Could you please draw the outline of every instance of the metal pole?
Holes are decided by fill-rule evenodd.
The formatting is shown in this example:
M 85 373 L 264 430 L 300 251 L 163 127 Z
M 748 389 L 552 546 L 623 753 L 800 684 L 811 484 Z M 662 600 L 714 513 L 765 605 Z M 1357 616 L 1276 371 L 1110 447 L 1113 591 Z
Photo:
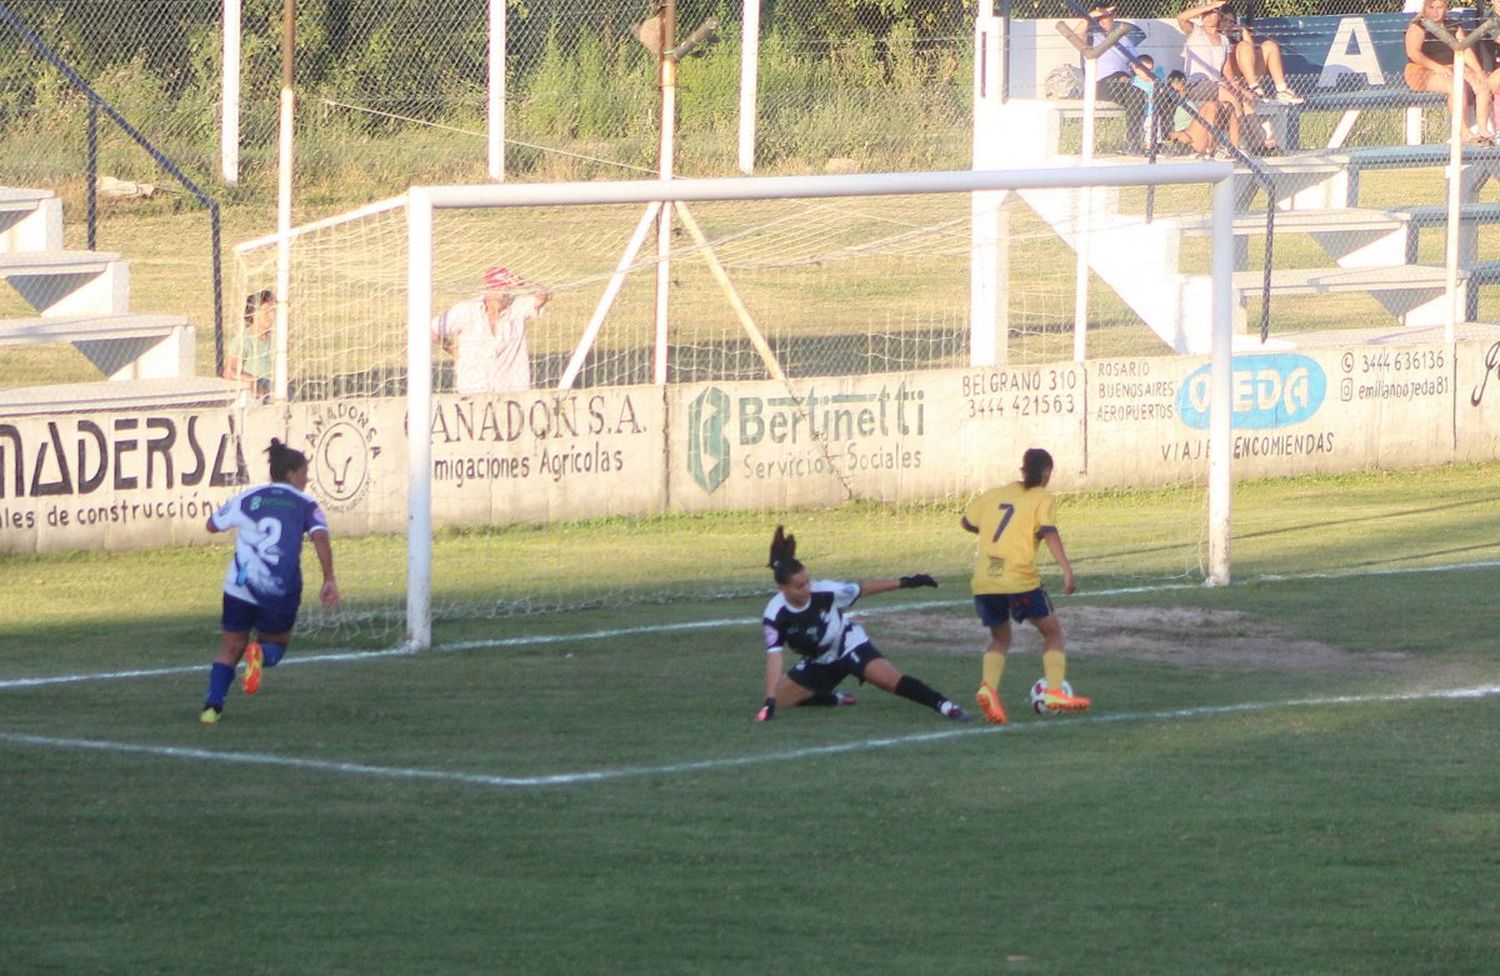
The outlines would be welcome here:
M 289 304 L 292 299 L 290 281 L 290 255 L 292 220 L 292 184 L 294 121 L 294 81 L 295 21 L 294 0 L 283 0 L 282 67 L 280 102 L 278 184 L 278 233 L 276 303 L 274 346 L 273 392 L 275 400 L 284 402 L 288 397 L 289 382 L 288 365 Z
M 1084 186 L 1078 192 L 1079 211 L 1075 220 L 1075 247 L 1077 259 L 1075 273 L 1075 310 L 1074 361 L 1083 362 L 1086 357 L 1088 314 L 1092 193 L 1090 186 Z M 1096 105 L 1097 63 L 1096 58 L 1084 57 L 1083 98 L 1084 102 L 1081 159 L 1083 167 L 1091 166 L 1093 162 L 1094 125 Z
M 1234 210 L 1233 177 L 1227 176 L 1214 185 L 1212 193 L 1212 333 L 1210 373 L 1209 538 L 1208 583 L 1226 586 L 1230 581 L 1230 533 L 1232 478 L 1233 338 L 1233 300 L 1231 288 L 1234 264 L 1233 216 Z
M 1011 45 L 1012 5 L 1011 0 L 1002 0 L 999 37 L 1001 59 L 1000 72 L 1000 104 L 1006 104 L 1009 100 L 1011 64 Z
M 661 15 L 661 50 L 659 56 L 661 92 L 661 137 L 659 151 L 659 180 L 671 181 L 673 173 L 673 148 L 675 135 L 676 63 L 669 53 L 675 45 L 676 0 L 664 0 Z M 655 340 L 653 380 L 658 386 L 667 383 L 667 369 L 671 232 L 673 207 L 662 207 L 658 220 Z
M 98 168 L 98 113 L 96 101 L 90 96 L 86 117 L 86 200 L 87 222 L 87 248 L 91 251 L 96 250 L 97 236 L 97 190 Z
M 1453 85 L 1451 96 L 1450 159 L 1447 169 L 1448 183 L 1447 194 L 1448 212 L 1446 232 L 1445 293 L 1447 300 L 1447 312 L 1444 329 L 1444 343 L 1454 344 L 1459 313 L 1458 266 L 1463 183 L 1462 176 L 1462 141 L 1464 106 L 1465 50 L 1454 50 Z
M 223 43 L 221 129 L 221 172 L 225 182 L 232 185 L 238 183 L 239 163 L 239 137 L 240 117 L 242 28 L 241 21 L 241 0 L 223 0 Z
M 744 0 L 742 16 L 738 163 L 740 171 L 747 175 L 754 171 L 760 26 L 760 0 Z
M 407 642 L 413 651 L 431 647 L 431 581 L 433 548 L 431 492 L 432 367 L 432 341 L 431 337 L 433 257 L 432 235 L 433 213 L 431 198 L 421 187 L 409 190 L 407 210 L 408 230 L 407 412 L 408 434 Z
M 507 0 L 489 0 L 488 91 L 487 118 L 488 158 L 488 174 L 492 179 L 501 181 L 505 179 L 504 145 L 505 141 L 506 53 L 507 45 Z

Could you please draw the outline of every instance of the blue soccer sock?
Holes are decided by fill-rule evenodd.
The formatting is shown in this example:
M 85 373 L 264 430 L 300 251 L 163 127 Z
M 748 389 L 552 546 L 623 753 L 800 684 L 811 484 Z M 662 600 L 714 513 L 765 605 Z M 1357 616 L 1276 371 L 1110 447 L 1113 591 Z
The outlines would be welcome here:
M 284 645 L 276 643 L 266 642 L 262 642 L 261 646 L 263 654 L 263 666 L 268 668 L 273 667 L 282 659 L 286 649 Z
M 211 666 L 205 705 L 222 709 L 228 690 L 233 683 L 235 671 L 232 666 L 215 661 Z

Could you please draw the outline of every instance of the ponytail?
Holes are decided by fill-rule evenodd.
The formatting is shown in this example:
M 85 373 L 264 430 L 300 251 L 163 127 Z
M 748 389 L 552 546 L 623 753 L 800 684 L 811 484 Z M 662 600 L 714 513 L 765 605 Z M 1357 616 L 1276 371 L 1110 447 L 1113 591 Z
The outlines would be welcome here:
M 1047 475 L 1053 468 L 1053 459 L 1048 451 L 1038 448 L 1031 448 L 1024 453 L 1022 462 L 1023 486 L 1028 489 L 1041 486 L 1046 479 Z
M 805 570 L 803 564 L 795 558 L 796 548 L 796 541 L 794 536 L 784 532 L 783 526 L 778 525 L 773 536 L 770 548 L 769 566 L 773 571 L 774 580 L 779 586 L 789 582 L 794 575 Z
M 274 482 L 285 482 L 290 473 L 306 467 L 308 460 L 302 452 L 289 447 L 276 438 L 272 438 L 270 445 L 265 452 L 269 457 L 270 479 Z

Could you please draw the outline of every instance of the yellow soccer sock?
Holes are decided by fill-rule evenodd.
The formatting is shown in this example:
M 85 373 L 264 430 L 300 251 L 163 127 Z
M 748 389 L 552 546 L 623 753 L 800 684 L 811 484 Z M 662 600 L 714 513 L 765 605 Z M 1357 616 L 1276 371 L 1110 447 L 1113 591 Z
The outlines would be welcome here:
M 982 680 L 998 693 L 1006 659 L 1006 654 L 992 651 L 986 651 L 983 656 L 982 663 Z
M 1062 650 L 1054 649 L 1048 649 L 1043 652 L 1042 659 L 1044 670 L 1044 675 L 1048 688 L 1055 690 L 1060 690 L 1065 680 L 1066 670 L 1066 655 Z

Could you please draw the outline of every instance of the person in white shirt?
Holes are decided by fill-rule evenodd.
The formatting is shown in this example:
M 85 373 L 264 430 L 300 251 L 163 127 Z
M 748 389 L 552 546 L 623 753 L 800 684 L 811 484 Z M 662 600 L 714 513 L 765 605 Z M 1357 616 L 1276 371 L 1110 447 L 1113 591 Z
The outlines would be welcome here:
M 551 291 L 497 265 L 485 271 L 482 293 L 475 298 L 460 302 L 433 320 L 431 330 L 433 338 L 454 360 L 454 390 L 460 394 L 469 395 L 523 390 L 531 387 L 531 366 L 526 329 L 551 298 Z

